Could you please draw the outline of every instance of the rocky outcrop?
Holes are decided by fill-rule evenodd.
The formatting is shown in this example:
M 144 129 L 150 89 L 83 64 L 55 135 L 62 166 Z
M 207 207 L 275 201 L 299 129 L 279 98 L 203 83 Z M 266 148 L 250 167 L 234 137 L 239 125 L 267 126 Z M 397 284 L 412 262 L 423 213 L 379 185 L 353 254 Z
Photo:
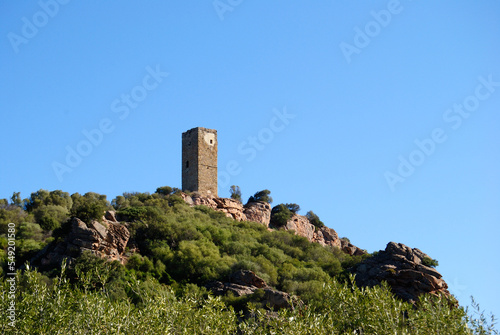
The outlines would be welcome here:
M 238 201 L 228 198 L 219 198 L 205 197 L 196 193 L 189 195 L 182 192 L 180 195 L 189 206 L 203 205 L 218 211 L 224 212 L 226 216 L 238 221 L 248 221 L 257 222 L 269 227 L 271 216 L 271 207 L 269 203 L 265 202 L 250 202 L 244 206 Z M 349 243 L 346 243 L 340 240 L 337 233 L 332 229 L 325 226 L 318 228 L 311 224 L 308 218 L 300 215 L 294 214 L 283 228 L 286 230 L 294 231 L 296 235 L 306 237 L 309 241 L 318 243 L 324 246 L 330 246 L 339 248 L 346 253 L 352 255 L 361 255 L 367 252 Z
M 229 281 L 232 283 L 238 284 L 244 286 L 260 288 L 267 287 L 266 283 L 263 279 L 259 277 L 253 272 L 249 270 L 241 270 L 231 274 Z
M 77 218 L 73 218 L 70 223 L 71 227 L 69 233 L 64 240 L 43 250 L 37 257 L 40 261 L 41 265 L 46 267 L 59 266 L 64 259 L 72 260 L 80 255 L 83 251 L 88 250 L 97 256 L 111 261 L 117 260 L 123 264 L 127 261 L 123 255 L 130 237 L 130 233 L 127 227 L 117 222 L 115 216 L 115 212 L 107 212 L 101 222 L 93 221 L 88 225 Z
M 296 235 L 306 237 L 309 241 L 318 243 L 324 246 L 330 246 L 339 248 L 346 253 L 350 255 L 362 255 L 367 253 L 366 251 L 359 248 L 344 240 L 339 239 L 338 235 L 334 229 L 324 226 L 318 228 L 311 223 L 307 217 L 295 214 L 294 214 L 284 227 L 285 230 L 294 231 Z
M 182 193 L 182 197 L 188 204 L 192 202 L 192 206 L 203 205 L 214 209 L 217 208 L 217 204 L 214 200 L 214 198 L 201 196 L 200 194 L 194 193 L 192 196 Z
M 373 286 L 378 285 L 385 281 L 389 284 L 394 294 L 403 300 L 415 303 L 421 294 L 428 293 L 436 295 L 443 294 L 448 298 L 450 295 L 446 282 L 443 280 L 441 274 L 431 267 L 424 265 L 424 259 L 430 259 L 430 257 L 416 248 L 413 249 L 403 244 L 391 242 L 386 247 L 386 249 L 356 265 L 351 271 L 356 274 L 356 282 L 358 286 Z
M 224 295 L 230 292 L 235 296 L 239 297 L 255 293 L 258 289 L 262 289 L 264 293 L 261 303 L 274 309 L 291 308 L 291 298 L 288 293 L 273 289 L 267 285 L 265 281 L 250 270 L 240 270 L 230 275 L 229 282 L 211 281 L 204 286 L 216 295 Z
M 341 247 L 341 241 L 338 236 L 338 235 L 334 229 L 324 226 L 316 230 L 312 242 L 316 242 L 324 246 L 328 246 L 327 245 L 339 248 Z
M 348 254 L 352 256 L 356 256 L 366 254 L 367 252 L 350 243 L 351 242 L 345 239 L 341 239 L 340 241 L 341 243 L 340 247 L 343 252 Z
M 205 197 L 199 194 L 195 193 L 192 196 L 185 193 L 181 193 L 180 195 L 185 202 L 191 206 L 203 205 L 218 211 L 225 213 L 227 217 L 231 218 L 238 221 L 251 221 L 261 223 L 267 226 L 269 225 L 271 213 L 271 208 L 269 204 L 264 202 L 251 202 L 244 206 L 239 201 L 229 198 L 217 198 Z
M 247 219 L 243 211 L 243 206 L 240 202 L 233 199 L 227 198 L 215 198 L 213 199 L 216 204 L 215 210 L 223 212 L 229 217 L 237 221 L 243 221 Z
M 265 202 L 251 202 L 246 204 L 244 208 L 244 213 L 247 221 L 249 221 L 261 223 L 268 227 L 270 222 L 271 214 L 271 207 L 269 203 Z
M 311 242 L 315 236 L 316 227 L 312 224 L 310 222 L 305 216 L 294 214 L 287 222 L 283 228 L 286 230 L 291 230 L 295 231 L 295 234 L 305 237 Z M 319 238 L 318 241 L 319 243 Z

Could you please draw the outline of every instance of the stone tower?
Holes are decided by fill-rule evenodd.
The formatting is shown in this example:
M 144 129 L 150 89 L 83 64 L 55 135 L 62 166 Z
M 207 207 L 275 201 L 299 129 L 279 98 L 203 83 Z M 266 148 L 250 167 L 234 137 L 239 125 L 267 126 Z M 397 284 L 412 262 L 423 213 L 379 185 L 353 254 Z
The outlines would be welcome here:
M 217 139 L 217 130 L 198 127 L 188 130 L 182 134 L 182 189 L 185 191 L 195 191 L 205 196 L 217 197 L 217 156 L 218 152 Z

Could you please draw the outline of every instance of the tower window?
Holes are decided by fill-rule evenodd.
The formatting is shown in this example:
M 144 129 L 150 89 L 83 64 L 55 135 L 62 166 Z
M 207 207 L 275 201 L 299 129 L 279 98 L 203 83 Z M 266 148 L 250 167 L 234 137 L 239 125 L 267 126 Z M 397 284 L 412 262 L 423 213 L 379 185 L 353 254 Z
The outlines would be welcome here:
M 189 168 L 189 161 L 186 161 L 186 168 Z
M 210 140 L 210 144 L 213 144 L 213 140 L 211 138 Z

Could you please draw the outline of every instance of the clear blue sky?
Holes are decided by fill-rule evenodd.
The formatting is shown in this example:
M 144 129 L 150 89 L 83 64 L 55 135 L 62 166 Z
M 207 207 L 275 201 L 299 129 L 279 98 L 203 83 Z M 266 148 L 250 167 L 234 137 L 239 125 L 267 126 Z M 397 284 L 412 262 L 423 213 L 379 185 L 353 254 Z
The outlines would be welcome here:
M 24 199 L 39 189 L 84 193 L 90 191 L 106 194 L 109 200 L 126 191 L 154 192 L 156 187 L 166 185 L 181 187 L 181 132 L 197 126 L 218 129 L 219 146 L 220 196 L 229 196 L 229 185 L 239 185 L 245 198 L 262 189 L 271 189 L 275 203 L 298 202 L 302 214 L 311 209 L 330 227 L 370 252 L 384 248 L 390 240 L 419 248 L 440 262 L 438 269 L 465 306 L 473 294 L 483 308 L 500 316 L 499 261 L 500 215 L 500 2 L 496 1 L 332 1 L 244 1 L 234 0 L 208 1 L 124 1 L 119 2 L 35 1 L 3 1 L 0 5 L 0 97 L 1 129 L 0 198 L 8 198 L 17 190 Z

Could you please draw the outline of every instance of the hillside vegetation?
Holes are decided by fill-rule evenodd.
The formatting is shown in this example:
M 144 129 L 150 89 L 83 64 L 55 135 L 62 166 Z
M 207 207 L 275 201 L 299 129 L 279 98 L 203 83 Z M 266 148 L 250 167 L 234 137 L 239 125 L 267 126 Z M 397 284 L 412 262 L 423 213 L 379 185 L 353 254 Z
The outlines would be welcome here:
M 350 256 L 335 248 L 322 246 L 283 230 L 270 231 L 260 223 L 234 221 L 223 214 L 203 206 L 190 207 L 170 187 L 161 187 L 154 193 L 126 193 L 108 202 L 106 196 L 93 193 L 70 195 L 66 192 L 41 190 L 31 194 L 30 198 L 21 200 L 17 192 L 10 201 L 0 199 L 0 260 L 2 267 L 1 331 L 5 333 L 39 334 L 332 334 L 497 334 L 490 321 L 480 313 L 474 318 L 465 310 L 447 299 L 423 295 L 416 306 L 396 299 L 387 285 L 359 289 L 347 270 L 366 256 Z M 120 222 L 125 222 L 131 235 L 124 255 L 128 260 L 125 266 L 116 261 L 108 262 L 87 252 L 56 267 L 44 267 L 35 257 L 42 249 L 51 250 L 67 236 L 73 216 L 88 223 L 92 220 L 100 220 L 105 210 L 116 210 Z M 258 290 L 251 295 L 239 297 L 228 295 L 215 297 L 204 285 L 216 280 L 224 282 L 237 270 L 251 270 L 273 288 L 292 294 L 292 308 L 274 309 L 262 302 L 262 291 Z M 8 269 L 7 237 L 10 222 L 15 224 L 17 281 L 15 329 L 6 324 L 8 301 L 5 297 L 10 285 L 6 280 Z

